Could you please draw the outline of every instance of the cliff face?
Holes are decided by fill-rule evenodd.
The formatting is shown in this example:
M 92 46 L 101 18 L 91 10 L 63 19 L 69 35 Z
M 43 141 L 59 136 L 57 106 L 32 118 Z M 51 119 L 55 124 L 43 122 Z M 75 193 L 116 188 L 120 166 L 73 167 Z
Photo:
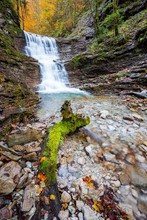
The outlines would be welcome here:
M 34 108 L 38 102 L 38 98 L 35 92 L 35 88 L 39 82 L 40 78 L 39 73 L 39 67 L 37 63 L 34 59 L 27 57 L 21 53 L 25 42 L 24 38 L 23 33 L 20 29 L 19 24 L 19 20 L 12 7 L 8 0 L 1 0 L 0 5 L 0 55 L 1 53 L 0 60 L 0 126 L 6 125 L 9 120 L 15 118 L 12 116 L 19 116 L 19 119 L 22 120 L 24 115 L 32 114 Z
M 120 22 L 118 26 L 119 32 L 119 36 L 114 36 L 113 27 L 111 20 L 113 17 L 113 9 L 111 0 L 105 0 L 99 9 L 99 19 L 100 33 L 95 40 L 93 18 L 88 13 L 83 16 L 76 28 L 71 35 L 71 38 L 66 40 L 59 39 L 58 41 L 63 59 L 65 61 L 66 67 L 69 73 L 69 78 L 73 85 L 85 89 L 87 89 L 97 94 L 101 92 L 115 92 L 119 93 L 128 90 L 136 90 L 138 91 L 146 89 L 147 80 L 146 75 L 147 61 L 146 57 L 147 31 L 146 21 L 147 11 L 147 0 L 141 1 L 126 1 L 120 0 L 118 1 L 120 17 Z

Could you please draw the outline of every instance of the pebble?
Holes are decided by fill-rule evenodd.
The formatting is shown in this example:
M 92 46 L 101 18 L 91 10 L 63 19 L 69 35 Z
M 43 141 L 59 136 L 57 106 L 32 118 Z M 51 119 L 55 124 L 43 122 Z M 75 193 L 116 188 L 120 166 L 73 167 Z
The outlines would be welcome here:
M 107 161 L 111 161 L 115 159 L 115 155 L 113 154 L 105 154 L 107 153 L 103 154 L 103 155 Z
M 70 194 L 65 191 L 61 194 L 61 202 L 65 203 L 69 203 L 71 201 L 71 197 Z
M 86 164 L 84 163 L 86 162 L 84 157 L 80 157 L 79 159 L 78 157 L 78 162 L 77 160 L 78 164 L 82 165 Z
M 58 216 L 60 220 L 67 220 L 69 216 L 69 211 L 68 210 L 62 211 L 63 210 L 60 211 Z
M 80 200 L 77 200 L 76 202 L 76 206 L 79 211 L 81 211 L 84 205 L 84 202 Z
M 74 214 L 76 211 L 76 209 L 72 206 L 68 206 L 68 209 L 71 214 Z
M 29 169 L 30 168 L 32 167 L 32 163 L 28 161 L 27 160 L 26 165 Z

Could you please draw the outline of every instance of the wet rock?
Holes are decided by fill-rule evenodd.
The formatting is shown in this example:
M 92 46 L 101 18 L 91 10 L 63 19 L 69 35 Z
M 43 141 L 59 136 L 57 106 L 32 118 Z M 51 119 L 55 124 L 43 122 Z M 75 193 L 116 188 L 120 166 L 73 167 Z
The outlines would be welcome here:
M 63 211 L 60 211 L 58 216 L 60 220 L 64 220 L 68 219 L 69 215 L 69 211 L 67 210 Z
M 28 128 L 26 129 L 21 131 L 21 133 L 8 135 L 7 140 L 8 144 L 10 147 L 16 145 L 26 144 L 26 143 L 38 140 L 42 139 L 41 138 L 41 132 L 37 130 Z
M 21 168 L 19 164 L 16 162 L 12 161 L 2 166 L 0 170 L 0 194 L 8 195 L 9 194 L 14 190 L 20 178 L 20 174 Z
M 70 194 L 65 191 L 61 194 L 61 202 L 68 203 L 71 201 L 71 197 Z
M 143 196 L 143 194 L 139 196 L 137 201 L 138 203 L 138 207 L 141 212 L 147 215 L 147 196 L 145 193 Z
M 131 183 L 136 186 L 145 187 L 147 186 L 147 174 L 143 168 L 138 165 L 134 166 L 129 166 L 125 169 L 123 174 L 120 176 L 120 180 L 122 184 L 127 184 Z
M 28 185 L 25 189 L 23 201 L 22 205 L 22 209 L 20 209 L 24 212 L 29 212 L 33 206 L 34 208 L 35 206 L 35 196 L 36 190 L 33 184 L 32 185 Z

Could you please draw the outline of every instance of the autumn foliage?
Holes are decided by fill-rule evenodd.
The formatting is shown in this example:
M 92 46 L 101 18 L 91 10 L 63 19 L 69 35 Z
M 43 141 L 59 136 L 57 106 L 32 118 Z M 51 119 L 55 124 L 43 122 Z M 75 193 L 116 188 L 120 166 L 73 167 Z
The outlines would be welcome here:
M 89 5 L 88 1 L 84 0 L 66 0 L 68 1 L 62 0 L 15 0 L 14 2 L 13 0 L 14 7 L 19 15 L 22 29 L 25 29 L 26 31 L 40 34 L 44 35 L 48 35 L 61 36 L 64 31 L 64 35 L 69 33 L 73 27 L 74 27 L 77 22 L 78 16 L 89 7 Z M 17 5 L 19 1 L 19 10 L 17 6 Z

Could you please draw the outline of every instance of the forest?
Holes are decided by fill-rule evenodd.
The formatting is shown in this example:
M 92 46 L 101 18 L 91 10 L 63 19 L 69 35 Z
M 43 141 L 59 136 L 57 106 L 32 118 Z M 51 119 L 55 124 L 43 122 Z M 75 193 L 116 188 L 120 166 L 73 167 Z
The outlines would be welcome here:
M 73 28 L 75 28 L 78 21 L 83 15 L 85 13 L 89 10 L 94 22 L 95 29 L 97 36 L 99 33 L 99 8 L 102 7 L 104 1 L 100 0 L 71 0 L 67 1 L 63 0 L 55 1 L 48 0 L 44 1 L 40 0 L 15 0 L 17 1 L 12 1 L 15 9 L 20 19 L 21 27 L 27 31 L 44 35 L 60 37 L 61 36 L 67 36 L 71 33 Z M 114 26 L 116 36 L 118 33 L 118 26 L 122 18 L 121 13 L 121 8 L 117 5 L 117 0 L 113 0 L 111 3 L 111 0 L 105 9 L 110 8 L 108 9 L 112 10 L 111 17 L 106 17 L 103 23 L 103 27 L 109 27 Z
M 147 164 L 146 160 L 147 148 L 147 32 L 147 0 L 0 0 L 0 220 L 114 220 L 147 220 L 147 199 L 146 195 L 147 179 Z

